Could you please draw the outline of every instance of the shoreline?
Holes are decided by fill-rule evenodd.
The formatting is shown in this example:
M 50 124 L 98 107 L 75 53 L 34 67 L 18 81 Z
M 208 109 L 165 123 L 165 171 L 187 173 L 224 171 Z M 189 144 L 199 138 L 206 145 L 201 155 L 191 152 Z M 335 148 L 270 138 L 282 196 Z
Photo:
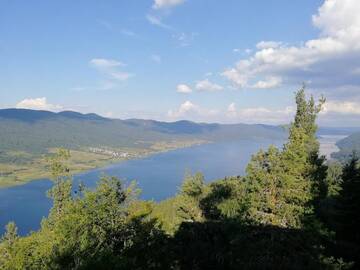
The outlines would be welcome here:
M 177 142 L 177 145 L 167 145 L 167 147 L 162 148 L 158 146 L 154 145 L 154 148 L 146 149 L 141 149 L 141 151 L 135 155 L 129 158 L 118 158 L 118 159 L 105 156 L 104 159 L 92 160 L 86 163 L 74 163 L 73 167 L 70 169 L 73 175 L 85 173 L 89 171 L 94 170 L 105 168 L 112 165 L 128 161 L 142 159 L 154 155 L 191 147 L 205 144 L 212 143 L 211 141 L 196 140 L 198 141 Z M 44 170 L 43 164 L 34 169 L 31 168 L 32 163 L 17 169 L 20 170 L 33 170 L 27 176 L 21 177 L 21 180 L 17 180 L 12 177 L 1 176 L 1 170 L 0 173 L 0 189 L 10 188 L 23 185 L 33 181 L 46 179 L 50 179 L 51 175 L 50 173 Z M 80 151 L 70 149 L 71 154 L 74 153 L 79 153 Z M 92 153 L 88 153 L 81 151 L 84 154 L 92 155 Z M 39 161 L 44 159 L 44 156 L 35 161 Z

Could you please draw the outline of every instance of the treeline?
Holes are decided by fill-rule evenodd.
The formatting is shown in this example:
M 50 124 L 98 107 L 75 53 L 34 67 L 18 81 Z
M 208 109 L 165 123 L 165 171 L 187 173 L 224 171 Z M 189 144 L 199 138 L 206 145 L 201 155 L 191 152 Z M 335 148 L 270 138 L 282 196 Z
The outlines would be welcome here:
M 253 156 L 243 177 L 229 177 L 206 185 L 201 173 L 186 176 L 177 196 L 161 204 L 136 199 L 139 192 L 134 184 L 125 187 L 117 178 L 103 176 L 94 190 L 90 190 L 81 185 L 73 195 L 71 176 L 67 166 L 68 152 L 63 150 L 49 159 L 49 168 L 53 173 L 54 187 L 48 192 L 54 203 L 48 217 L 42 221 L 40 230 L 19 238 L 15 223 L 9 223 L 0 245 L 0 264 L 2 269 L 360 269 L 360 167 L 356 156 L 344 165 L 337 163 L 328 163 L 319 153 L 319 144 L 316 138 L 316 118 L 324 102 L 323 98 L 317 103 L 312 97 L 306 100 L 304 88 L 296 93 L 297 112 L 289 131 L 289 138 L 282 149 L 272 147 Z

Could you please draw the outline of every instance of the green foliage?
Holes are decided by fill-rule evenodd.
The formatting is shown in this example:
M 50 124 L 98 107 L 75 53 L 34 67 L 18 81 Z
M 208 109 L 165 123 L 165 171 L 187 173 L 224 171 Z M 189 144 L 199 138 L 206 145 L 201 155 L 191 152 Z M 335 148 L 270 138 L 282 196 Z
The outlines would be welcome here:
M 48 159 L 48 162 L 50 169 L 54 186 L 49 190 L 48 195 L 53 201 L 53 207 L 51 211 L 50 216 L 54 218 L 60 218 L 64 207 L 71 201 L 72 181 L 71 174 L 66 162 L 70 157 L 70 151 L 63 149 L 59 149 L 58 152 Z
M 337 232 L 337 238 L 342 256 L 356 262 L 356 267 L 360 268 L 360 218 L 359 214 L 360 206 L 360 163 L 357 157 L 353 156 L 349 162 L 344 167 L 342 177 L 341 189 L 337 198 L 336 212 L 334 216 L 334 226 Z
M 327 175 L 325 180 L 326 188 L 326 196 L 329 197 L 333 197 L 338 196 L 341 189 L 342 181 L 343 183 L 342 176 L 342 172 L 343 168 L 341 164 L 335 161 L 336 162 L 331 162 L 328 166 Z
M 304 222 L 307 216 L 312 215 L 314 206 L 310 201 L 315 201 L 317 197 L 320 197 L 320 189 L 326 168 L 323 164 L 324 159 L 318 156 L 319 145 L 316 139 L 316 133 L 317 127 L 315 123 L 316 116 L 319 112 L 324 101 L 322 98 L 316 105 L 312 96 L 307 102 L 303 88 L 296 93 L 296 98 L 297 110 L 294 122 L 290 125 L 289 134 L 289 139 L 281 151 L 272 146 L 265 152 L 261 150 L 258 154 L 254 155 L 247 168 L 246 185 L 247 194 L 249 205 L 246 215 L 246 217 L 256 224 L 262 224 L 278 226 L 288 228 L 300 228 L 304 226 Z
M 193 176 L 189 174 L 186 175 L 180 190 L 178 205 L 178 214 L 181 219 L 187 221 L 195 222 L 196 221 L 201 221 L 204 219 L 202 211 L 200 207 L 200 201 L 204 196 L 206 192 L 206 188 L 203 175 L 201 173 L 197 173 Z
M 206 195 L 200 202 L 200 206 L 207 220 L 220 220 L 235 219 L 241 222 L 245 222 L 244 214 L 248 209 L 249 204 L 247 200 L 245 186 L 242 178 L 228 178 L 214 182 L 210 184 L 208 193 Z

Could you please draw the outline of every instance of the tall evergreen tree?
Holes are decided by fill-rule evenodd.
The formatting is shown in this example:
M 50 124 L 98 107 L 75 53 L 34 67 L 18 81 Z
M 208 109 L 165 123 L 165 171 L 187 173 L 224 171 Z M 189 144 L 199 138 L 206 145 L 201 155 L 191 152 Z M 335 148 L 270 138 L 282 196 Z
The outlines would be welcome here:
M 318 114 L 324 101 L 323 97 L 317 105 L 312 97 L 308 100 L 306 99 L 304 86 L 296 94 L 296 102 L 297 108 L 295 118 L 289 129 L 289 138 L 282 151 L 277 150 L 275 147 L 270 147 L 266 153 L 262 151 L 253 157 L 247 168 L 247 181 L 250 206 L 248 214 L 251 219 L 258 223 L 275 225 L 285 227 L 298 228 L 303 226 L 304 217 L 313 213 L 313 208 L 312 203 L 318 195 L 319 185 L 319 181 L 323 181 L 322 174 L 326 171 L 323 165 L 323 159 L 318 155 L 319 149 L 319 144 L 316 138 L 316 133 L 317 127 L 315 121 Z
M 360 208 L 360 160 L 354 155 L 349 162 L 345 165 L 343 170 L 341 190 L 339 194 L 337 214 L 337 237 L 340 242 L 347 252 L 344 255 L 357 262 L 357 267 L 360 268 L 360 214 L 359 216 Z
M 186 175 L 180 190 L 179 198 L 177 208 L 177 214 L 182 220 L 190 222 L 199 221 L 203 221 L 204 219 L 203 211 L 200 207 L 200 201 L 204 196 L 206 187 L 204 177 L 201 173 L 197 173 L 193 175 L 188 174 Z
M 59 218 L 61 215 L 65 206 L 65 204 L 71 201 L 72 181 L 70 170 L 66 163 L 70 157 L 70 150 L 60 149 L 56 153 L 48 159 L 49 168 L 51 172 L 51 178 L 55 185 L 48 191 L 48 195 L 53 201 L 53 207 L 50 214 L 50 217 Z

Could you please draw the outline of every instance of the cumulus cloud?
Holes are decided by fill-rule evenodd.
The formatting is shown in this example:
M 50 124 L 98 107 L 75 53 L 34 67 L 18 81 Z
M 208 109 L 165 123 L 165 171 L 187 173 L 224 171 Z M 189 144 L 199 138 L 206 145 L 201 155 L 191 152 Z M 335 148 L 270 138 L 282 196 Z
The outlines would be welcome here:
M 256 46 L 257 49 L 262 49 L 275 48 L 279 47 L 282 43 L 281 42 L 271 41 L 262 41 L 256 44 Z
M 184 3 L 186 1 L 184 0 L 154 0 L 153 9 L 166 9 L 174 7 Z
M 320 30 L 319 37 L 303 42 L 303 45 L 288 45 L 280 42 L 270 41 L 262 41 L 257 44 L 257 50 L 249 57 L 242 59 L 236 63 L 236 65 L 223 71 L 222 75 L 229 80 L 238 88 L 257 86 L 262 86 L 259 88 L 275 87 L 276 81 L 273 79 L 271 83 L 265 83 L 269 78 L 277 78 L 277 81 L 287 85 L 298 85 L 302 82 L 309 82 L 310 86 L 321 90 L 338 87 L 346 85 L 360 87 L 360 77 L 356 74 L 356 70 L 360 67 L 360 15 L 360 1 L 356 0 L 325 0 L 323 4 L 319 9 L 317 14 L 312 17 L 313 25 Z
M 219 114 L 219 110 L 211 110 L 207 109 L 195 104 L 190 101 L 186 101 L 180 105 L 178 109 L 174 110 L 169 110 L 167 115 L 171 120 L 184 118 L 189 119 L 196 121 L 202 121 L 208 119 L 214 119 L 215 116 Z
M 189 119 L 195 121 L 234 123 L 256 123 L 279 124 L 289 123 L 292 119 L 295 113 L 295 109 L 289 106 L 283 109 L 273 109 L 262 107 L 256 107 L 242 108 L 238 109 L 235 103 L 229 104 L 227 108 L 223 110 L 211 109 L 205 108 L 190 101 L 186 101 L 180 105 L 178 109 L 168 111 L 168 116 L 171 120 L 180 119 Z
M 195 88 L 200 91 L 208 91 L 212 92 L 216 91 L 220 91 L 224 89 L 223 87 L 217 84 L 211 82 L 207 79 L 205 79 L 197 82 Z
M 238 123 L 259 124 L 259 123 L 276 125 L 281 124 L 287 124 L 291 122 L 296 112 L 296 105 L 275 108 L 262 106 L 252 107 L 239 107 L 233 102 L 223 109 L 210 109 L 194 103 L 190 101 L 186 101 L 180 105 L 176 110 L 169 110 L 167 115 L 169 120 L 186 119 L 195 121 L 206 122 Z M 353 126 L 358 123 L 358 121 L 360 114 L 360 102 L 348 101 L 336 101 L 332 100 L 326 102 L 319 116 L 318 123 L 322 126 Z
M 191 87 L 187 86 L 189 85 L 184 84 L 181 84 L 177 85 L 176 89 L 178 93 L 191 93 L 192 91 Z
M 227 109 L 227 116 L 232 117 L 236 116 L 237 110 L 236 105 L 235 103 L 231 103 L 231 105 L 230 103 Z
M 278 77 L 270 77 L 272 76 L 268 77 L 264 80 L 260 80 L 257 82 L 252 86 L 253 88 L 264 89 L 274 88 L 280 86 L 282 81 L 282 79 Z
M 321 113 L 322 114 L 336 113 L 341 114 L 353 114 L 360 115 L 360 102 L 344 101 L 327 101 L 324 105 L 323 109 Z
M 175 110 L 169 110 L 168 115 L 169 117 L 173 118 L 177 118 L 186 116 L 189 112 L 199 112 L 198 106 L 189 101 L 186 101 L 180 105 L 179 109 Z
M 125 66 L 125 64 L 121 62 L 112 59 L 96 58 L 91 60 L 90 59 L 90 64 L 97 68 L 103 69 L 104 68 L 112 68 L 121 66 Z
M 253 107 L 237 109 L 235 103 L 231 103 L 228 107 L 226 111 L 225 115 L 228 121 L 232 122 L 255 123 L 263 123 L 274 124 L 289 123 L 294 115 L 295 111 L 293 107 L 289 106 L 283 109 L 273 109 L 262 107 Z
M 16 104 L 16 108 L 29 109 L 38 110 L 42 110 L 57 111 L 63 109 L 63 107 L 59 105 L 56 105 L 48 103 L 46 97 L 42 97 L 40 98 L 28 98 L 21 101 Z

